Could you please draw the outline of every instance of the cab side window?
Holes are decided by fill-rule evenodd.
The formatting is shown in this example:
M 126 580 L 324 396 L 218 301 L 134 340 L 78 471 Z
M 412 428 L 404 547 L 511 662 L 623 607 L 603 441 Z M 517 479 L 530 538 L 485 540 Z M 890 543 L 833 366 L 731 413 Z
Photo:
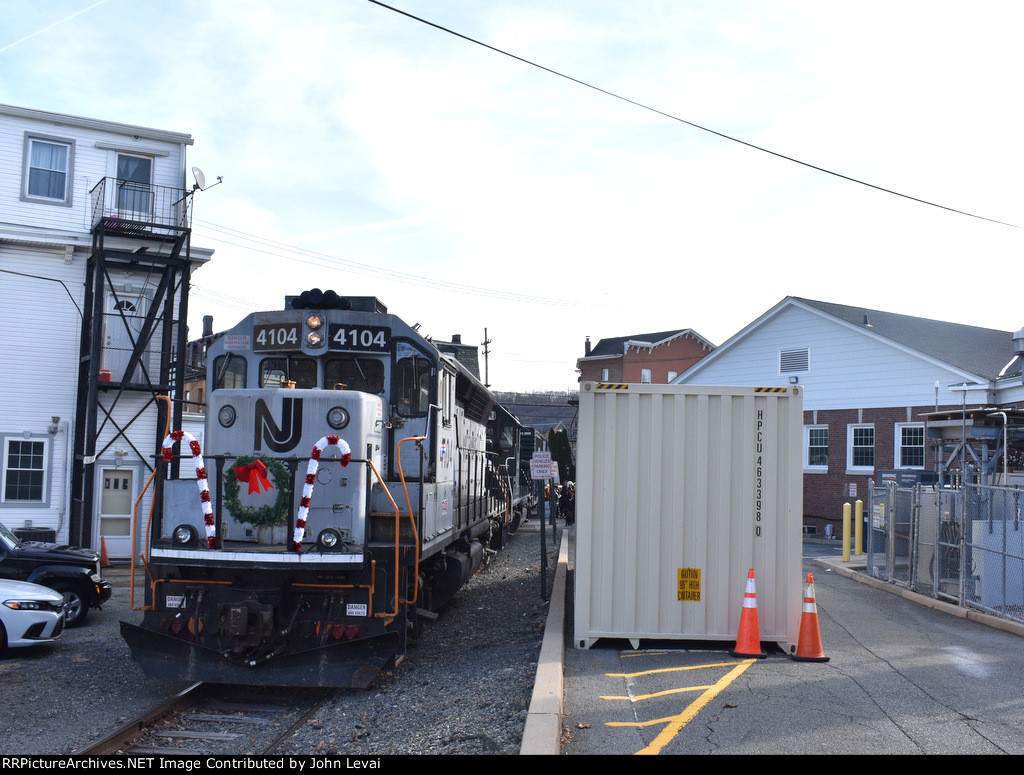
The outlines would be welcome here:
M 403 358 L 399 360 L 396 366 L 396 376 L 395 399 L 398 413 L 406 417 L 423 416 L 428 412 L 430 404 L 431 382 L 431 362 L 425 358 L 416 356 Z

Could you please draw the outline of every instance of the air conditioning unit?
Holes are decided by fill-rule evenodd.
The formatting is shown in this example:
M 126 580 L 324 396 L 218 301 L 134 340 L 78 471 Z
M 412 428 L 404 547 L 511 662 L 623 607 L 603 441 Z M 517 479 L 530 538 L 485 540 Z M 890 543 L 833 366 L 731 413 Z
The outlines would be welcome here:
M 24 541 L 31 541 L 49 543 L 56 543 L 56 530 L 45 528 L 22 528 L 14 528 L 12 531 L 18 538 Z

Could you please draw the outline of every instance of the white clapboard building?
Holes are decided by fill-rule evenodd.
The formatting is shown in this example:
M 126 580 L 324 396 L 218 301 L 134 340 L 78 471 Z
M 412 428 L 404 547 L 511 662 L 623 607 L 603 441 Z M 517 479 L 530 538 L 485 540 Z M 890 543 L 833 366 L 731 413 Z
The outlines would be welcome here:
M 0 522 L 26 537 L 107 548 L 110 558 L 133 556 L 131 515 L 153 469 L 160 435 L 169 420 L 181 427 L 180 392 L 188 293 L 190 272 L 210 258 L 211 252 L 190 245 L 191 205 L 195 191 L 185 158 L 191 135 L 0 104 L 0 373 Z

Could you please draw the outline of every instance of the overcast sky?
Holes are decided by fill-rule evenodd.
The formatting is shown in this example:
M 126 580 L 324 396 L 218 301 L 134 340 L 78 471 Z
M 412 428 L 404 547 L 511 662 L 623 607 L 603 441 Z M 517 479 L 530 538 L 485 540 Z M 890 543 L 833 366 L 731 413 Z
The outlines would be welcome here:
M 869 0 L 396 0 L 391 5 L 545 68 L 533 66 L 365 0 L 255 1 L 0 0 L 0 103 L 190 133 L 189 165 L 225 182 L 196 196 L 193 244 L 215 249 L 214 259 L 193 276 L 189 333 L 199 335 L 202 315 L 211 314 L 219 331 L 254 310 L 280 308 L 284 297 L 312 287 L 378 297 L 397 315 L 438 339 L 490 340 L 489 380 L 494 390 L 573 388 L 585 340 L 688 327 L 719 345 L 788 294 L 1011 331 L 1024 327 L 1019 287 L 1024 241 L 1021 2 Z M 691 124 L 901 195 L 861 185 L 703 130 Z M 550 71 L 632 100 L 631 104 Z

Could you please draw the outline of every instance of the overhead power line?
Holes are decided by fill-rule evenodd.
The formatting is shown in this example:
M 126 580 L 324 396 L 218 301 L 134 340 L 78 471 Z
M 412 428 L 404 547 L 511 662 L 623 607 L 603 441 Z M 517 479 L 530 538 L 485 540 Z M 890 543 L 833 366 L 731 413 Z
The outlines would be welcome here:
M 377 0 L 367 0 L 371 3 L 489 50 L 613 98 L 724 139 L 808 168 L 886 193 L 933 207 L 977 219 L 1014 228 L 1022 228 L 1014 224 L 960 210 L 906 194 L 858 179 L 766 148 L 684 119 L 589 83 L 494 46 L 444 26 Z
M 108 1 L 106 0 L 100 0 L 87 7 L 62 18 L 20 39 L 10 43 L 0 48 L 0 55 L 22 43 L 48 31 Z
M 210 232 L 202 238 L 249 250 L 316 266 L 338 269 L 345 269 L 402 283 L 431 287 L 456 293 L 489 297 L 518 302 L 568 307 L 585 306 L 602 306 L 589 302 L 575 302 L 570 300 L 535 296 L 496 289 L 451 282 L 429 277 L 382 268 L 340 257 L 278 242 L 224 226 L 197 220 L 193 222 Z M 233 239 L 254 244 L 241 244 Z M 225 235 L 219 238 L 212 233 Z

